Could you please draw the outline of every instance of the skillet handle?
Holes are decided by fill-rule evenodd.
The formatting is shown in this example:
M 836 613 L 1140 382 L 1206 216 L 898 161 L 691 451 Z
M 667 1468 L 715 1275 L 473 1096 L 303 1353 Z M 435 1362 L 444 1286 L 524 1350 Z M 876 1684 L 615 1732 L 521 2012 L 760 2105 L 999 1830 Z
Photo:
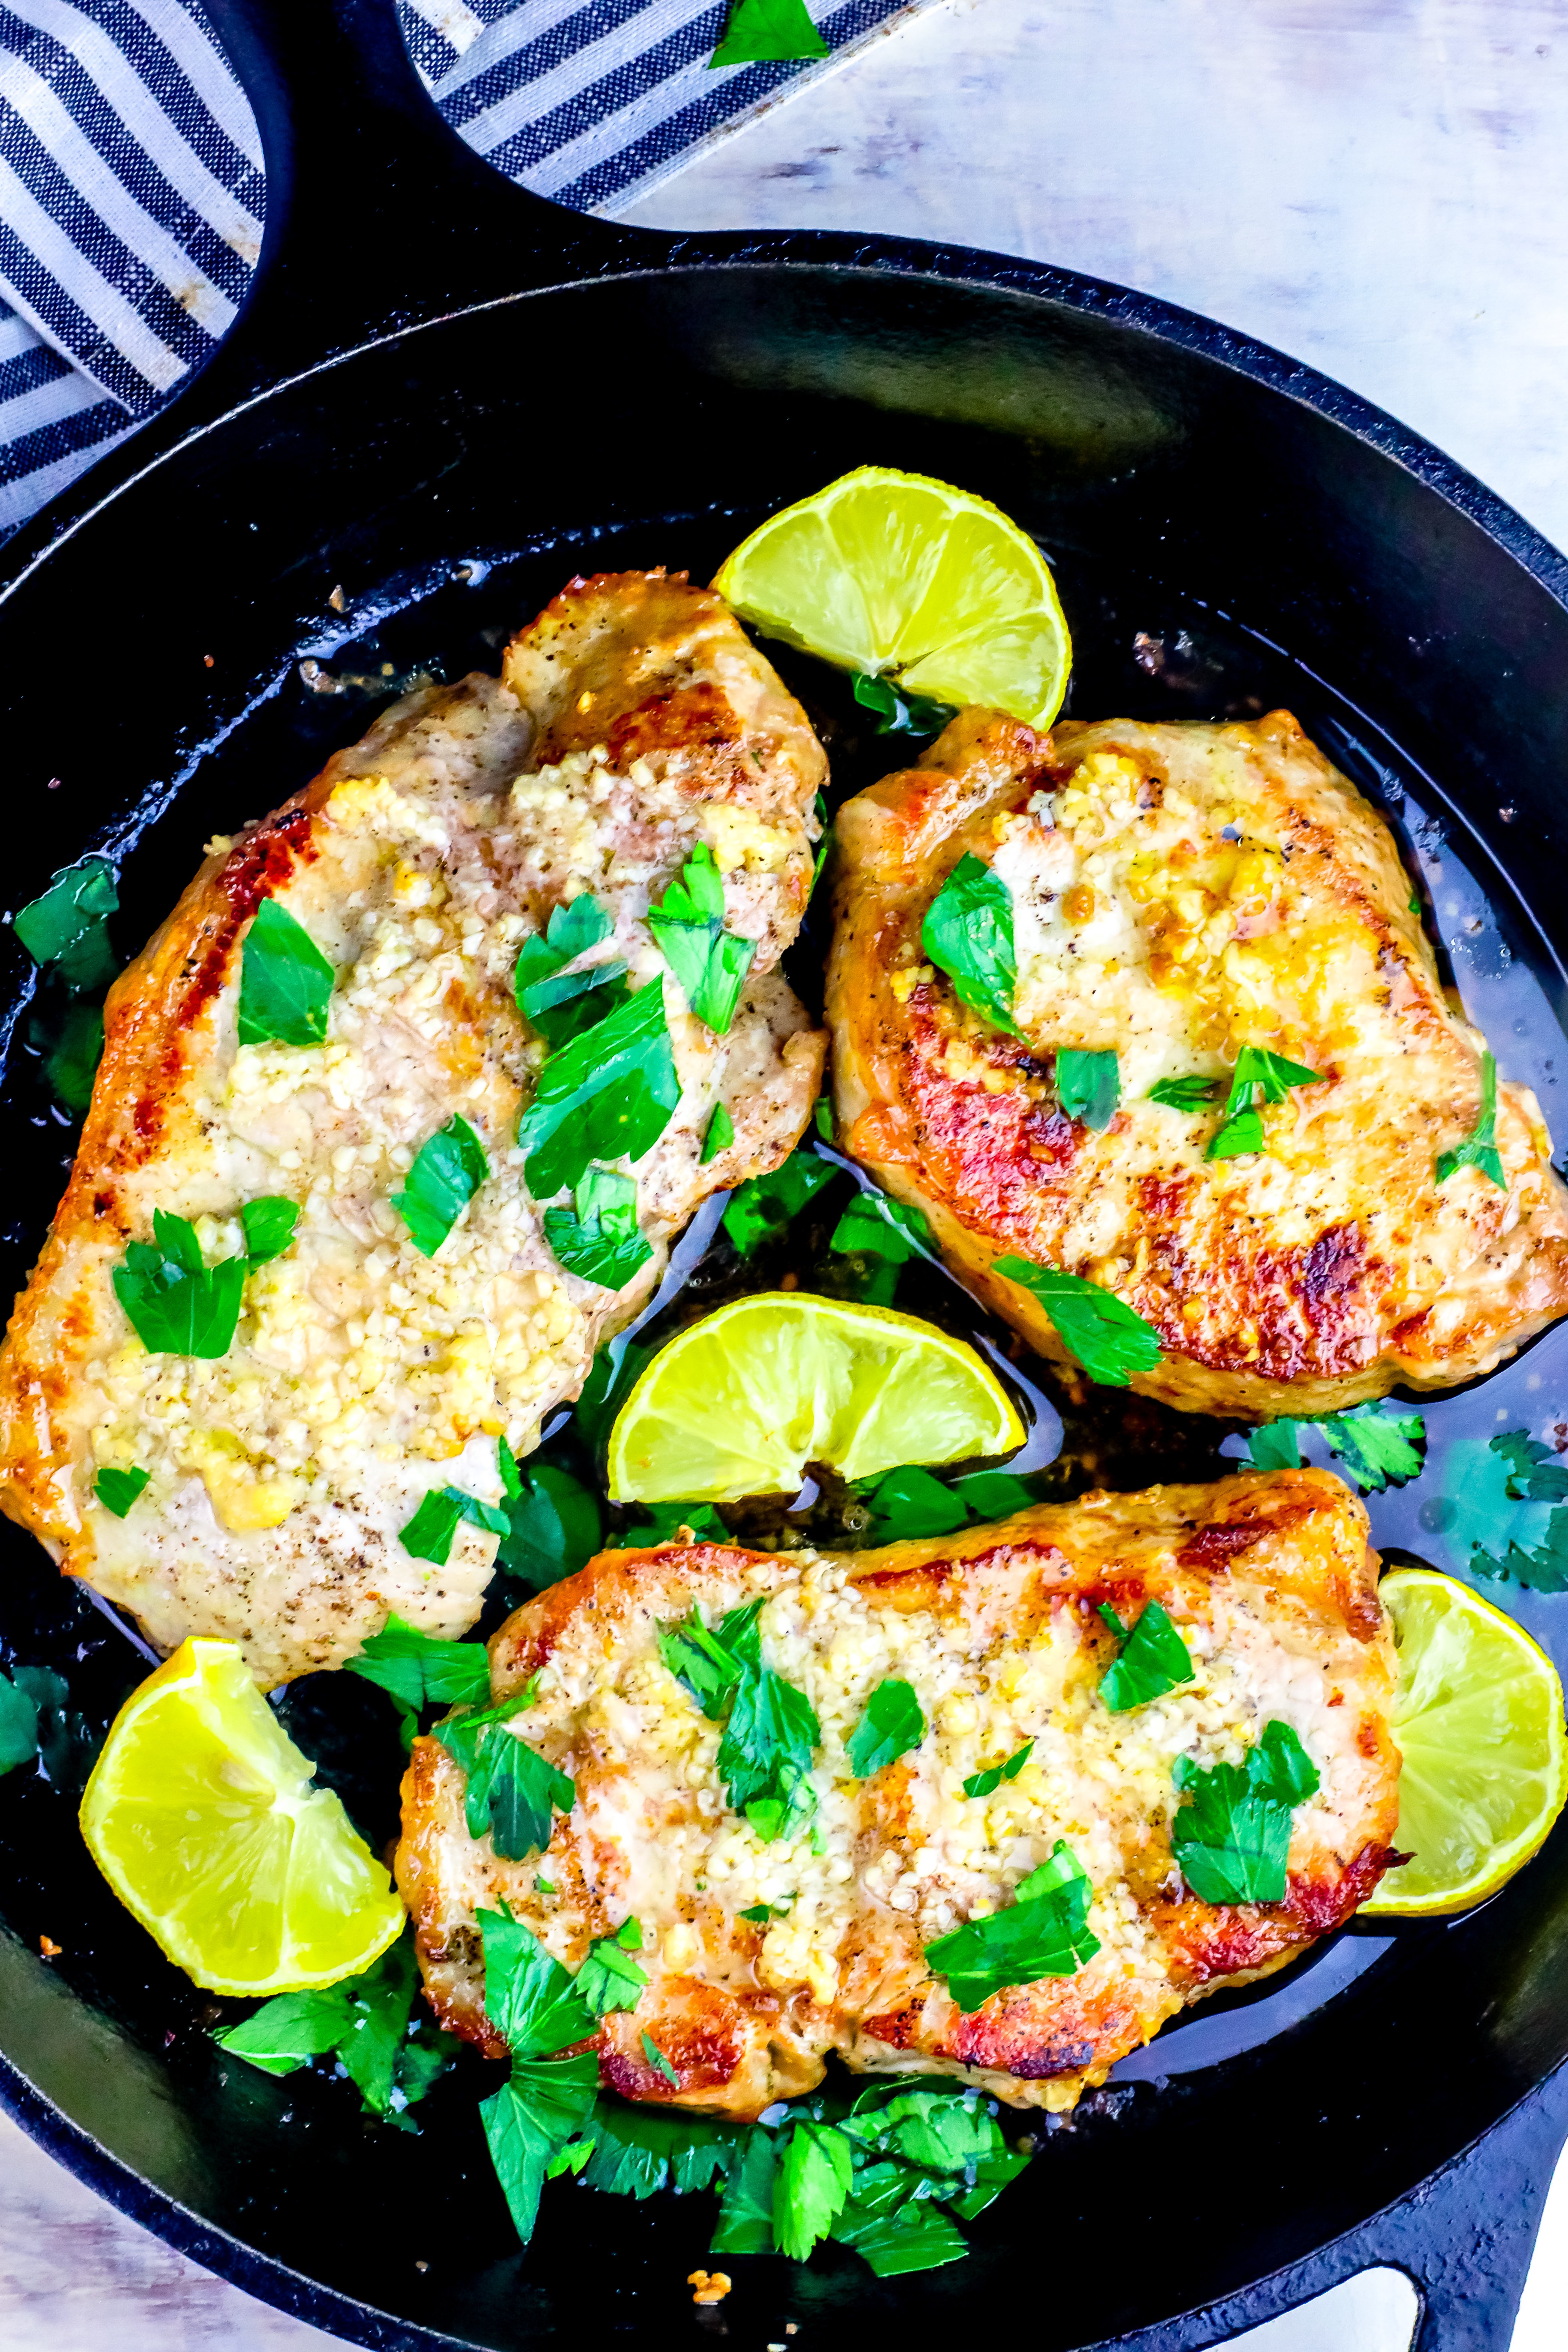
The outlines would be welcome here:
M 533 288 L 661 262 L 676 240 L 658 232 L 622 228 L 574 213 L 518 187 L 474 152 L 444 121 L 411 64 L 393 0 L 208 0 L 208 14 L 251 103 L 260 134 L 268 190 L 264 242 L 251 292 L 237 323 L 202 374 L 174 405 L 184 431 L 296 373 L 393 331 Z

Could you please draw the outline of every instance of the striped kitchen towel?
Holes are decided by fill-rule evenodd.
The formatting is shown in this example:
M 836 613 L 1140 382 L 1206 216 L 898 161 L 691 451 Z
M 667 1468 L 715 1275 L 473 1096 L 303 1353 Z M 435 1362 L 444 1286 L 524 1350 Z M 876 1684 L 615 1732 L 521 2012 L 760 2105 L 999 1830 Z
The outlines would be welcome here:
M 0 0 L 0 539 L 171 397 L 234 320 L 259 249 L 266 194 L 251 111 L 197 0 Z M 728 0 L 398 0 L 410 53 L 443 113 L 476 150 L 528 188 L 579 210 L 614 214 L 771 102 L 830 70 L 895 16 L 912 14 L 928 0 L 807 0 L 830 57 L 819 63 L 706 67 L 728 16 Z

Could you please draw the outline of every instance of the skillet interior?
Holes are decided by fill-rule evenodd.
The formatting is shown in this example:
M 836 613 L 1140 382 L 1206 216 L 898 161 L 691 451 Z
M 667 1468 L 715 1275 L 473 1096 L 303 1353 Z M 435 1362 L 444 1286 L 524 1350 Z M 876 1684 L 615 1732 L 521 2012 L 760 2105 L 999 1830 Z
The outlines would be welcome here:
M 1517 558 L 1402 462 L 1279 390 L 1065 299 L 853 268 L 847 244 L 801 239 L 798 259 L 558 289 L 438 324 L 310 377 L 174 456 L 52 556 L 7 606 L 13 908 L 89 847 L 122 859 L 121 946 L 131 952 L 172 902 L 210 835 L 275 805 L 369 720 L 373 691 L 322 697 L 300 683 L 301 655 L 368 676 L 470 666 L 575 570 L 661 562 L 703 573 L 762 512 L 868 458 L 943 476 L 993 498 L 1047 544 L 1080 647 L 1076 710 L 1194 718 L 1283 699 L 1368 785 L 1447 828 L 1435 858 L 1467 862 L 1497 913 L 1496 938 L 1540 983 L 1504 1071 L 1536 1076 L 1547 1114 L 1568 917 L 1551 889 L 1568 694 L 1568 615 Z M 1082 2345 L 1208 2302 L 1331 2240 L 1468 2145 L 1568 2052 L 1568 1838 L 1561 1832 L 1511 1889 L 1468 1920 L 1375 1939 L 1355 1929 L 1279 1986 L 1161 2038 L 1122 2086 L 1092 2098 L 974 2230 L 968 2263 L 879 2286 L 850 2258 L 755 2265 L 722 2315 L 746 2338 L 847 2346 L 873 2310 L 915 2346 L 943 2340 L 975 2294 L 1025 2309 L 1042 2346 Z M 270 2259 L 381 2309 L 485 2347 L 533 2344 L 563 2328 L 696 2331 L 685 2275 L 704 2260 L 710 2200 L 629 2203 L 558 2188 L 526 2262 L 516 2252 L 471 2114 L 472 2079 L 432 2097 L 422 2139 L 363 2129 L 339 2085 L 219 2063 L 197 1996 L 113 1904 L 80 1848 L 68 1796 L 15 1777 L 0 1816 L 0 2038 L 19 2071 L 154 2187 Z M 69 1666 L 85 1710 L 105 1717 L 141 1667 L 22 1535 L 1 1526 L 4 1656 Z M 71 1155 L 13 1020 L 4 1087 L 10 1151 L 0 1290 L 24 1281 Z M 1568 1411 L 1568 1336 L 1431 1413 L 1434 1444 Z M 1384 1540 L 1447 1566 L 1439 1537 L 1395 1496 L 1375 1521 Z M 1476 509 L 1543 573 L 1551 554 L 1476 491 Z M 31 972 L 12 939 L 0 939 L 0 992 L 20 1008 Z M 364 1735 L 396 1769 L 385 1709 L 365 1691 Z M 1568 1602 L 1526 1599 L 1519 1612 L 1550 1643 Z M 34 1957 L 42 1933 L 65 1948 L 49 1972 Z M 1159 1474 L 1129 1456 L 1116 1484 Z

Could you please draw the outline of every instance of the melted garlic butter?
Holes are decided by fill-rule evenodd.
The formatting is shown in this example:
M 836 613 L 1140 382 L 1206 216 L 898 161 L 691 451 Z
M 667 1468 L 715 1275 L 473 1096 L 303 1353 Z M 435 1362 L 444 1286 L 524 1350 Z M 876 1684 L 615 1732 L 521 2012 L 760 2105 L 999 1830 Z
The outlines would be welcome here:
M 695 1915 L 714 1904 L 731 1918 L 759 1904 L 788 1906 L 765 1935 L 758 1972 L 776 1990 L 805 1985 L 824 2004 L 835 1997 L 840 1945 L 869 1895 L 908 1917 L 926 1941 L 1010 1903 L 1020 1882 L 1066 1838 L 1094 1883 L 1090 1924 L 1114 1966 L 1164 1986 L 1169 1968 L 1144 1925 L 1134 1881 L 1147 1899 L 1167 1875 L 1174 1759 L 1238 1763 L 1271 1718 L 1295 1727 L 1323 1778 L 1319 1799 L 1296 1811 L 1297 1838 L 1331 1837 L 1331 1809 L 1354 1783 L 1356 1709 L 1336 1707 L 1304 1622 L 1297 1648 L 1276 1611 L 1268 1622 L 1217 1592 L 1209 1622 L 1183 1622 L 1195 1668 L 1194 1682 L 1126 1715 L 1111 1715 L 1100 1700 L 1078 1604 L 1062 1602 L 1031 1641 L 979 1630 L 953 1614 L 870 1606 L 841 1564 L 801 1555 L 797 1579 L 772 1596 L 760 1615 L 763 1661 L 810 1697 L 824 1734 L 811 1773 L 819 1805 L 814 1821 L 786 1839 L 765 1843 L 731 1807 L 715 1763 L 721 1734 L 658 1658 L 656 1620 L 646 1612 L 610 1637 L 592 1611 L 575 1614 L 540 1675 L 539 1702 L 507 1728 L 558 1759 L 591 1757 L 572 1821 L 584 1850 L 617 1857 L 614 1884 L 597 1888 L 614 1917 L 636 1915 L 668 1970 L 703 1972 Z M 846 1749 L 874 1687 L 890 1675 L 911 1683 L 929 1727 L 921 1747 L 901 1760 L 911 1769 L 912 1832 L 856 1862 L 871 1813 Z M 518 1890 L 518 1911 L 563 1960 L 580 1959 L 572 1925 L 537 1894 Z M 1035 1750 L 1018 1776 L 984 1801 L 966 1798 L 962 1783 L 1029 1741 Z M 703 1605 L 710 1623 L 742 1597 L 733 1582 Z

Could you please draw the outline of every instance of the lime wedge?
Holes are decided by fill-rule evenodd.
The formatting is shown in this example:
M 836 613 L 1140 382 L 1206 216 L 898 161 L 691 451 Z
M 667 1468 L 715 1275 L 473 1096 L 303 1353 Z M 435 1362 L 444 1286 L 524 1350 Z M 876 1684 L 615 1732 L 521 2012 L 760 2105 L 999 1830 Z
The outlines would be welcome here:
M 972 1348 L 910 1315 L 798 1293 L 763 1294 L 736 1300 L 678 1336 L 647 1365 L 616 1421 L 608 1451 L 608 1490 L 615 1500 L 717 1502 L 799 1490 L 808 1463 L 822 1463 L 851 1481 L 909 1464 L 940 1464 L 1010 1451 L 1023 1442 L 1023 1428 L 1002 1384 Z
M 769 519 L 725 560 L 713 584 L 739 614 L 763 631 L 847 669 L 889 677 L 909 691 L 957 707 L 978 704 L 1000 709 L 1035 727 L 1047 727 L 1062 704 L 1071 663 L 1070 639 L 1049 570 L 1035 541 L 991 504 L 938 479 L 866 466 Z
M 1552 1664 L 1523 1628 L 1468 1587 L 1434 1570 L 1405 1569 L 1385 1575 L 1378 1591 L 1394 1623 L 1401 1673 L 1392 1727 L 1402 1756 L 1398 1843 L 1413 1859 L 1384 1877 L 1362 1916 L 1434 1916 L 1467 1908 L 1496 1891 L 1538 1852 L 1568 1796 L 1568 1748 L 1562 1686 Z

